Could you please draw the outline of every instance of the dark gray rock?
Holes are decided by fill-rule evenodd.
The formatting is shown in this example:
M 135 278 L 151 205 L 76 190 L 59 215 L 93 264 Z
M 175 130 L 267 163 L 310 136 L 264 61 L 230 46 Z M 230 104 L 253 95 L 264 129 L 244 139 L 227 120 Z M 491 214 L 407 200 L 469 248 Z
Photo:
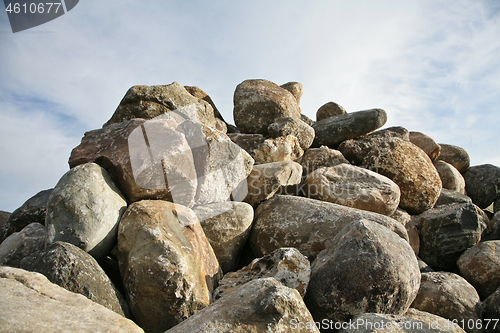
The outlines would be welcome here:
M 434 271 L 429 265 L 419 258 L 418 259 L 417 257 L 419 266 L 421 273 L 435 272 Z
M 0 211 L 0 245 L 6 237 L 5 234 L 5 230 L 8 219 L 11 214 L 10 212 L 2 211 Z
M 3 265 L 15 267 L 19 267 L 21 260 L 25 257 L 44 248 L 46 235 L 45 228 L 42 224 L 36 222 L 30 224 L 18 232 L 13 233 L 0 244 L 0 265 Z
M 227 133 L 228 137 L 235 143 L 240 147 L 246 151 L 252 158 L 255 156 L 255 152 L 263 143 L 267 139 L 261 134 L 254 134 L 232 133 Z
M 314 121 L 305 115 L 303 114 L 301 114 L 300 117 L 300 119 L 306 123 L 310 126 L 314 126 L 312 125 L 316 122 Z
M 472 202 L 471 198 L 465 195 L 455 191 L 444 188 L 441 191 L 440 195 L 435 205 L 435 207 L 454 203 L 472 203 Z
M 500 328 L 500 288 L 499 288 L 485 300 L 483 302 L 484 311 L 483 320 L 485 328 L 485 332 L 490 333 L 497 333 Z
M 467 195 L 471 198 L 474 203 L 481 208 L 484 209 L 492 204 L 500 193 L 500 168 L 490 164 L 481 165 L 470 167 L 464 174 Z

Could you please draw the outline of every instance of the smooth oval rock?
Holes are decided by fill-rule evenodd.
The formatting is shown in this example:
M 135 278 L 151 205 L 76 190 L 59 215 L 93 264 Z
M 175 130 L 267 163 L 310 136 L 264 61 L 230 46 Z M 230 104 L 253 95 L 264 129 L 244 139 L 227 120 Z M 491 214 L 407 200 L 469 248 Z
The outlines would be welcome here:
M 486 208 L 492 204 L 500 193 L 500 168 L 490 164 L 486 164 L 470 167 L 464 175 L 467 195 L 471 198 L 474 203 L 482 209 Z
M 458 192 L 459 193 L 465 195 L 465 186 L 466 186 L 464 178 L 458 170 L 452 165 L 441 160 L 433 162 L 435 167 L 438 172 L 441 179 L 443 188 L 446 189 Z
M 409 138 L 410 142 L 414 144 L 423 150 L 429 157 L 433 163 L 439 157 L 441 150 L 441 146 L 435 142 L 432 138 L 425 134 L 420 132 L 409 132 Z
M 301 83 L 297 82 L 288 82 L 286 83 L 281 85 L 280 87 L 284 89 L 289 91 L 295 98 L 296 99 L 298 104 L 300 103 L 300 100 L 303 94 L 303 86 Z
M 18 232 L 13 233 L 0 244 L 0 265 L 3 265 L 15 267 L 19 267 L 21 260 L 25 257 L 35 252 L 42 250 L 45 246 L 45 240 L 46 236 L 45 227 L 41 224 L 36 222 L 28 225 Z
M 338 104 L 334 102 L 328 102 L 323 105 L 317 110 L 316 115 L 316 121 L 320 121 L 325 119 L 339 115 L 345 114 L 347 113 L 345 109 L 341 106 Z
M 299 119 L 288 117 L 285 118 L 281 118 L 272 123 L 268 127 L 268 132 L 271 137 L 276 138 L 282 136 L 293 135 L 298 139 L 300 146 L 304 151 L 311 146 L 313 142 L 315 135 L 314 129 L 306 123 Z
M 462 148 L 458 146 L 440 143 L 441 151 L 438 160 L 442 160 L 454 166 L 460 173 L 464 174 L 468 169 L 470 165 L 470 158 L 467 152 Z

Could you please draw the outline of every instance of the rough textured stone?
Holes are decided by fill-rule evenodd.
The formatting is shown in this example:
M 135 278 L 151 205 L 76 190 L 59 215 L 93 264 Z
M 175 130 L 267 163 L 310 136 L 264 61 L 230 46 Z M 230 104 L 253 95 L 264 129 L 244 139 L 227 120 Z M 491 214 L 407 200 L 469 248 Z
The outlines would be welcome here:
M 491 219 L 487 227 L 483 232 L 482 236 L 481 241 L 494 240 L 500 240 L 500 212 L 497 212 Z
M 325 119 L 317 122 L 313 125 L 316 135 L 313 145 L 313 147 L 318 147 L 322 145 L 333 147 L 346 140 L 353 139 L 369 133 L 379 128 L 385 124 L 387 120 L 387 115 L 385 111 L 381 109 L 370 109 L 372 110 L 367 110 L 343 114 Z
M 319 169 L 309 174 L 305 180 L 305 192 L 309 198 L 330 202 L 354 208 L 370 211 L 389 216 L 394 213 L 399 204 L 400 196 L 400 191 L 398 185 L 386 177 L 372 171 L 348 164 L 341 164 L 333 167 L 327 167 Z
M 250 80 L 245 80 L 236 87 L 234 95 L 234 108 L 233 113 L 236 126 L 244 133 L 256 133 L 266 135 L 268 126 L 276 120 L 283 117 L 290 117 L 300 119 L 300 110 L 296 98 L 287 90 L 270 81 L 259 79 L 254 79 Z
M 413 144 L 398 138 L 392 138 L 373 146 L 363 161 L 363 165 L 369 169 L 377 172 L 389 178 L 397 184 L 401 191 L 400 207 L 411 214 L 419 214 L 433 207 L 438 199 L 442 187 L 441 180 L 437 171 L 429 158 L 423 151 Z
M 291 135 L 287 135 L 287 136 L 270 139 L 266 139 L 254 152 L 254 158 L 256 163 L 269 163 L 283 161 L 293 161 L 297 160 L 302 156 L 304 152 L 300 145 L 299 141 L 295 136 Z
M 36 222 L 45 225 L 46 210 L 48 199 L 51 193 L 52 193 L 52 189 L 41 191 L 23 203 L 23 205 L 14 211 L 10 216 L 6 224 L 4 236 L 6 237 L 15 232 L 21 231 L 26 225 Z
M 395 232 L 404 239 L 408 240 L 407 232 L 401 224 L 393 219 L 383 215 L 330 203 L 307 198 L 283 195 L 278 195 L 260 204 L 255 213 L 254 224 L 249 240 L 254 254 L 259 257 L 269 254 L 280 247 L 295 247 L 312 262 L 320 251 L 331 246 L 333 238 L 347 225 L 360 219 L 365 219 L 384 225 Z
M 169 333 L 201 332 L 208 333 L 245 333 L 249 332 L 256 333 L 265 333 L 270 332 L 283 333 L 292 331 L 297 333 L 319 332 L 298 291 L 284 286 L 273 278 L 265 278 L 251 281 L 232 293 L 220 299 L 182 323 L 167 331 Z M 299 328 L 299 323 L 307 324 L 307 327 Z
M 315 135 L 314 129 L 310 126 L 301 120 L 289 117 L 281 118 L 272 123 L 268 127 L 268 132 L 271 137 L 276 138 L 281 136 L 294 135 L 298 140 L 301 148 L 304 150 L 308 148 L 312 145 Z
M 215 105 L 215 104 L 211 98 L 204 90 L 199 87 L 195 86 L 184 86 L 185 89 L 193 96 L 197 98 L 201 99 L 210 104 L 213 110 L 215 118 L 220 120 L 225 123 L 225 121 Z
M 233 292 L 246 283 L 253 280 L 268 277 L 272 277 L 287 287 L 297 290 L 303 298 L 305 296 L 311 273 L 309 260 L 304 256 L 295 248 L 281 248 L 268 255 L 254 260 L 247 266 L 237 271 L 226 274 L 220 282 L 219 286 L 214 293 L 214 299 L 218 299 Z
M 402 127 L 391 127 L 385 129 L 379 130 L 362 137 L 355 139 L 347 140 L 341 143 L 338 148 L 349 162 L 356 165 L 362 165 L 365 156 L 371 151 L 372 147 L 377 145 L 391 138 L 398 138 L 409 142 L 409 131 Z
M 42 274 L 52 282 L 69 291 L 81 294 L 93 301 L 119 314 L 130 318 L 130 311 L 124 298 L 116 288 L 94 258 L 81 249 L 71 244 L 62 242 L 56 242 L 45 249 L 34 253 L 26 257 L 21 261 L 20 268 L 25 270 Z
M 15 267 L 19 267 L 21 260 L 25 257 L 44 248 L 45 244 L 45 227 L 41 224 L 36 222 L 30 224 L 18 232 L 13 233 L 0 244 L 0 265 L 5 265 Z
M 210 243 L 217 258 L 221 268 L 225 273 L 235 270 L 239 261 L 241 252 L 250 232 L 254 215 L 252 206 L 243 202 L 224 202 L 220 203 L 214 203 L 202 206 L 193 207 L 193 210 L 197 216 L 207 238 Z
M 98 260 L 105 258 L 116 243 L 116 233 L 120 219 L 127 206 L 126 201 L 106 170 L 94 163 L 88 163 L 76 167 L 67 172 L 59 181 L 55 187 L 48 201 L 46 217 L 47 244 L 58 241 L 67 242 L 80 247 Z
M 331 149 L 326 146 L 322 146 L 318 148 L 311 148 L 306 150 L 300 162 L 303 168 L 303 177 L 305 177 L 312 172 L 320 168 L 325 167 L 333 167 L 340 164 L 344 163 L 349 164 L 340 151 L 333 149 Z
M 233 133 L 229 133 L 228 136 L 231 140 L 243 149 L 254 159 L 255 152 L 263 143 L 266 140 L 264 136 L 260 134 L 253 134 Z
M 449 320 L 439 316 L 412 308 L 410 308 L 405 314 L 405 316 L 419 320 L 427 324 L 431 323 L 431 330 L 428 331 L 430 333 L 466 333 L 460 326 L 456 325 L 452 325 Z M 417 330 L 415 333 L 420 333 Z M 419 331 L 425 333 L 426 331 Z
M 319 108 L 316 113 L 316 121 L 320 121 L 328 118 L 340 115 L 345 114 L 347 113 L 345 109 L 341 106 L 338 104 L 334 102 L 328 102 Z
M 460 257 L 457 262 L 461 275 L 473 285 L 482 299 L 485 299 L 500 287 L 500 240 L 494 240 L 479 243 L 465 251 Z
M 5 332 L 117 332 L 142 332 L 144 331 L 131 321 L 81 295 L 70 292 L 50 282 L 47 278 L 40 274 L 9 267 L 0 267 L 0 320 L 1 330 Z
M 492 204 L 500 193 L 500 168 L 490 164 L 481 165 L 470 167 L 464 175 L 467 195 L 471 198 L 474 203 L 481 208 L 484 209 Z
M 456 269 L 456 261 L 466 249 L 476 244 L 480 241 L 481 235 L 486 226 L 482 216 L 477 211 L 478 208 L 472 204 L 450 204 L 436 207 L 416 217 L 420 233 L 420 238 L 421 242 L 419 256 L 434 269 L 450 271 Z
M 409 132 L 409 138 L 410 142 L 414 144 L 423 150 L 429 157 L 433 163 L 439 157 L 441 150 L 441 146 L 435 142 L 432 138 L 427 135 L 420 132 Z
M 213 291 L 220 278 L 221 272 L 215 255 L 193 211 L 185 207 L 164 201 L 151 201 L 145 200 L 131 204 L 121 219 L 118 234 L 118 259 L 130 307 L 137 323 L 148 332 L 162 332 L 176 325 L 211 303 Z
M 281 186 L 286 186 L 301 183 L 302 168 L 300 164 L 289 161 L 285 161 L 283 162 L 278 162 L 255 165 L 247 180 L 248 188 L 248 194 L 244 201 L 255 207 L 260 202 L 270 198 L 279 190 Z
M 464 178 L 458 170 L 452 165 L 441 160 L 434 162 L 435 167 L 438 172 L 441 179 L 443 188 L 458 192 L 459 193 L 465 195 L 465 182 Z
M 448 272 L 431 272 L 429 273 L 422 273 L 420 289 L 411 307 L 416 309 L 434 314 L 450 320 L 455 320 L 459 321 L 463 319 L 466 323 L 470 320 L 476 321 L 482 318 L 482 305 L 479 296 L 473 286 L 468 283 L 465 279 L 456 274 Z M 464 328 L 468 332 L 483 332 L 475 324 L 472 329 Z
M 6 238 L 5 234 L 6 226 L 8 219 L 11 214 L 10 212 L 2 211 L 0 211 L 0 244 Z
M 303 114 L 301 114 L 299 118 L 307 124 L 311 126 L 313 126 L 313 125 L 315 122 L 311 119 L 305 115 Z
M 395 213 L 390 216 L 391 218 L 395 219 L 401 223 L 405 228 L 408 234 L 409 239 L 409 243 L 417 256 L 420 250 L 420 239 L 419 232 L 417 224 L 416 219 L 411 217 L 407 212 L 398 208 Z
M 407 311 L 418 292 L 420 283 L 420 272 L 416 256 L 408 243 L 386 227 L 371 221 L 361 219 L 346 226 L 334 239 L 331 246 L 319 254 L 311 267 L 311 277 L 307 293 L 304 300 L 315 319 L 329 318 L 335 321 L 343 321 L 348 320 L 357 315 L 368 312 L 384 313 L 401 315 Z
M 500 328 L 500 288 L 499 288 L 483 302 L 484 314 L 485 332 L 490 333 L 497 332 Z M 489 324 L 487 328 L 486 326 L 487 322 Z M 490 321 L 487 320 L 490 319 Z
M 472 203 L 472 200 L 467 196 L 459 193 L 459 192 L 443 188 L 437 201 L 436 202 L 435 207 L 454 203 Z
M 297 104 L 300 104 L 300 100 L 303 94 L 303 86 L 301 83 L 297 82 L 288 82 L 284 84 L 280 86 L 280 87 L 289 91 L 295 98 L 297 102 Z
M 139 85 L 134 86 L 129 89 L 123 98 L 112 117 L 102 126 L 104 127 L 136 118 L 148 119 L 152 119 L 160 115 L 168 113 L 176 113 L 177 110 L 182 109 L 185 115 L 176 119 L 181 122 L 186 115 L 190 119 L 195 120 L 212 127 L 215 127 L 215 122 L 214 111 L 211 105 L 205 101 L 192 95 L 181 85 L 177 82 L 173 82 L 172 84 L 155 86 Z M 193 110 L 185 112 L 188 108 Z
M 454 166 L 459 172 L 463 174 L 469 169 L 470 163 L 470 158 L 467 152 L 462 148 L 454 145 L 444 144 L 441 143 L 441 152 L 437 160 L 442 160 Z

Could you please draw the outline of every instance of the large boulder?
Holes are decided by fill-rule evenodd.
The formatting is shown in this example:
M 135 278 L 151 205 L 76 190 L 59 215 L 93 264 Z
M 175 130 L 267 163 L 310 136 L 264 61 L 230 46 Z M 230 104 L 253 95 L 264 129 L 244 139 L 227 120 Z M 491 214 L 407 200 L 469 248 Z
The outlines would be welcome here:
M 221 276 L 221 271 L 215 255 L 193 211 L 183 206 L 164 201 L 144 200 L 131 204 L 121 219 L 118 234 L 118 257 L 120 269 L 130 307 L 137 323 L 148 332 L 162 332 L 180 323 L 212 302 L 212 294 Z
M 320 121 L 328 118 L 340 115 L 345 114 L 347 113 L 345 109 L 340 105 L 334 102 L 328 102 L 323 105 L 317 110 L 316 115 L 316 121 Z
M 212 106 L 215 118 L 220 120 L 225 123 L 225 121 L 220 113 L 217 108 L 215 104 L 209 95 L 201 88 L 197 86 L 184 86 L 184 87 L 191 95 L 195 97 L 203 100 L 208 103 Z
M 183 110 L 184 115 L 177 119 L 182 119 L 186 116 L 191 119 L 215 128 L 215 122 L 214 111 L 211 105 L 205 101 L 192 95 L 181 85 L 177 82 L 173 82 L 172 84 L 155 86 L 137 85 L 130 88 L 125 95 L 110 120 L 105 123 L 103 127 L 137 118 L 148 119 L 153 119 L 163 114 L 170 113 L 176 114 L 179 109 Z M 187 112 L 188 108 L 191 111 Z
M 223 272 L 227 273 L 236 269 L 239 261 L 241 252 L 250 232 L 254 215 L 252 206 L 243 202 L 223 202 L 193 207 L 193 209 L 216 256 Z
M 88 299 L 82 295 L 71 292 L 50 282 L 46 277 L 41 274 L 9 267 L 0 267 L 0 316 L 1 330 L 5 332 L 122 332 L 132 332 L 139 333 L 144 331 L 133 322 L 107 308 Z
M 457 262 L 461 275 L 469 281 L 475 288 L 482 299 L 485 299 L 500 287 L 500 240 L 493 240 L 479 243 L 465 251 L 460 257 Z
M 93 301 L 121 315 L 130 317 L 130 311 L 125 300 L 95 259 L 86 252 L 79 248 L 71 244 L 62 242 L 57 242 L 42 250 L 34 253 L 26 257 L 21 261 L 20 268 L 28 271 L 41 273 L 51 281 L 59 286 L 72 292 L 81 294 Z
M 420 284 L 420 272 L 416 256 L 407 242 L 387 228 L 379 224 L 368 220 L 360 219 L 346 226 L 334 239 L 331 246 L 319 253 L 311 267 L 311 277 L 305 301 L 314 318 L 319 321 L 323 318 L 328 318 L 334 321 L 347 321 L 354 316 L 367 312 L 384 313 L 400 315 L 406 312 L 417 294 Z
M 440 143 L 441 151 L 438 160 L 442 160 L 454 166 L 459 172 L 463 174 L 469 169 L 470 163 L 470 158 L 467 152 L 462 148 L 454 145 L 444 144 Z
M 234 95 L 234 108 L 233 112 L 235 124 L 242 133 L 256 133 L 266 135 L 268 134 L 268 126 L 279 118 L 290 117 L 300 120 L 300 110 L 296 98 L 287 90 L 267 80 L 259 79 L 253 79 L 249 80 L 245 80 L 236 87 Z
M 442 182 L 443 189 L 446 189 L 458 192 L 459 193 L 465 195 L 465 188 L 466 184 L 464 178 L 460 172 L 456 168 L 450 164 L 441 160 L 439 160 L 434 162 L 434 165 L 439 174 L 440 178 Z
M 214 299 L 218 299 L 236 290 L 246 283 L 253 280 L 268 277 L 272 277 L 284 285 L 290 288 L 296 289 L 303 298 L 305 295 L 309 281 L 311 271 L 309 260 L 304 256 L 295 248 L 281 248 L 276 250 L 272 253 L 261 258 L 257 258 L 248 265 L 238 271 L 225 274 L 214 294 Z
M 89 253 L 98 260 L 105 258 L 114 246 L 116 242 L 118 224 L 123 213 L 127 207 L 126 201 L 106 170 L 95 163 L 88 163 L 73 168 L 63 175 L 55 187 L 48 201 L 46 218 L 47 244 L 58 241 L 70 243 L 79 247 Z
M 456 274 L 448 272 L 431 272 L 427 273 L 422 273 L 420 289 L 411 307 L 423 311 L 437 315 L 459 324 L 465 323 L 464 330 L 471 333 L 477 333 L 482 332 L 482 326 L 476 324 L 482 319 L 482 305 L 479 296 L 473 286 L 468 283 L 465 279 Z
M 41 223 L 34 222 L 23 228 L 21 231 L 13 233 L 0 244 L 0 265 L 5 265 L 15 267 L 19 267 L 21 260 L 25 257 L 35 252 L 42 250 L 45 246 L 45 239 L 46 237 L 45 228 Z
M 464 203 L 462 204 L 451 204 L 439 206 L 423 213 L 416 218 L 416 222 L 420 232 L 420 249 L 419 256 L 434 269 L 439 270 L 454 271 L 456 268 L 456 262 L 463 252 L 480 241 L 482 232 L 486 228 L 486 224 L 476 205 Z
M 314 199 L 330 202 L 354 208 L 370 211 L 389 216 L 394 213 L 399 204 L 400 198 L 400 190 L 398 186 L 388 178 L 377 173 L 369 170 L 348 164 L 341 164 L 333 167 L 327 167 L 319 169 L 309 174 L 305 180 L 305 190 L 307 197 Z
M 482 209 L 486 208 L 492 204 L 500 193 L 500 168 L 490 164 L 481 165 L 470 167 L 464 175 L 467 195 L 471 198 L 474 203 Z
M 369 133 L 383 126 L 387 120 L 387 115 L 385 111 L 381 109 L 372 109 L 368 110 L 360 111 L 344 114 L 342 114 L 319 121 L 313 125 L 316 135 L 315 139 L 313 143 L 313 147 L 319 147 L 322 145 L 326 145 L 333 148 L 343 141 L 356 138 Z
M 313 142 L 315 135 L 314 129 L 306 123 L 301 120 L 289 117 L 278 119 L 274 122 L 268 126 L 268 132 L 271 137 L 276 138 L 282 136 L 292 135 L 297 138 L 301 148 L 305 150 L 311 146 Z
M 410 142 L 414 144 L 423 150 L 429 157 L 433 163 L 439 157 L 441 150 L 441 146 L 435 142 L 432 138 L 425 134 L 420 132 L 410 132 L 409 135 Z
M 269 277 L 250 281 L 237 290 L 223 297 L 185 321 L 166 332 L 171 333 L 199 332 L 210 333 L 243 333 L 292 332 L 304 333 L 319 332 L 310 313 L 304 303 L 298 291 L 284 286 L 273 278 Z
M 254 223 L 249 240 L 254 254 L 259 257 L 269 254 L 280 247 L 295 247 L 312 262 L 319 252 L 332 245 L 333 238 L 347 225 L 360 219 L 364 219 L 384 225 L 395 232 L 405 240 L 409 240 L 405 227 L 395 220 L 384 215 L 307 198 L 283 195 L 277 195 L 260 204 L 255 213 Z
M 397 184 L 401 191 L 400 207 L 411 214 L 419 214 L 433 207 L 438 199 L 442 186 L 440 177 L 436 169 L 427 155 L 419 148 L 410 142 L 397 138 L 392 138 L 380 142 L 372 147 L 370 152 L 366 155 L 363 161 L 363 165 L 369 169 L 377 172 L 389 178 Z

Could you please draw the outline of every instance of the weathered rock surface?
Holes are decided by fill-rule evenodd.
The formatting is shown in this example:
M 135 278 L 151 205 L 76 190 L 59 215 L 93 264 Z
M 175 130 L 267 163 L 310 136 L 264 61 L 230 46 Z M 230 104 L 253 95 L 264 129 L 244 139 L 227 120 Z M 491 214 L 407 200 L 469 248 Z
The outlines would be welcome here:
M 282 162 L 278 162 L 254 165 L 253 169 L 247 180 L 248 193 L 244 201 L 255 207 L 260 202 L 270 198 L 283 186 L 298 184 L 301 182 L 302 168 L 300 164 L 290 161 L 286 161 Z
M 30 224 L 18 232 L 13 233 L 0 244 L 0 265 L 5 265 L 15 267 L 19 267 L 21 260 L 25 257 L 44 248 L 46 235 L 45 228 L 42 224 L 36 222 Z
M 494 240 L 479 243 L 465 251 L 460 257 L 457 262 L 461 275 L 474 286 L 483 301 L 485 299 L 500 287 L 500 240 Z
M 454 166 L 460 173 L 464 174 L 468 169 L 470 165 L 470 158 L 467 152 L 462 148 L 454 145 L 444 144 L 439 144 L 441 147 L 441 152 L 437 160 L 442 160 Z
M 357 165 L 362 165 L 365 156 L 371 151 L 372 147 L 377 145 L 391 138 L 398 138 L 409 142 L 409 134 L 408 130 L 402 127 L 391 127 L 385 129 L 379 130 L 362 137 L 345 141 L 340 144 L 338 149 L 350 163 Z
M 333 167 L 340 164 L 344 163 L 349 164 L 340 151 L 333 149 L 331 149 L 326 146 L 322 146 L 318 148 L 311 148 L 306 150 L 300 162 L 303 168 L 303 177 L 305 177 L 312 172 L 320 168 L 325 167 Z
M 483 301 L 484 315 L 483 313 L 485 332 L 491 333 L 496 332 L 500 329 L 500 288 L 487 298 L 487 299 Z
M 320 107 L 317 111 L 316 114 L 316 121 L 320 121 L 329 118 L 347 113 L 345 109 L 343 107 L 338 104 L 334 102 L 328 102 Z
M 451 204 L 456 203 L 472 203 L 472 200 L 467 196 L 459 193 L 459 192 L 443 188 L 437 201 L 436 202 L 435 207 L 443 205 Z
M 311 268 L 311 277 L 305 301 L 311 313 L 316 320 L 327 318 L 337 321 L 349 320 L 354 316 L 367 312 L 384 313 L 400 315 L 406 312 L 418 292 L 420 283 L 420 272 L 416 256 L 407 242 L 387 228 L 379 224 L 368 220 L 361 219 L 347 225 L 334 239 L 331 246 L 319 253 Z
M 387 120 L 387 115 L 385 111 L 381 109 L 373 109 L 369 110 L 359 111 L 335 116 L 317 122 L 313 125 L 316 135 L 313 145 L 313 147 L 318 147 L 322 145 L 333 147 L 346 140 L 353 139 L 369 133 L 379 128 L 385 124 Z
M 409 132 L 409 138 L 410 142 L 414 144 L 423 150 L 429 157 L 433 163 L 439 157 L 441 150 L 441 146 L 435 142 L 432 138 L 425 134 L 420 132 Z
M 456 274 L 448 272 L 432 272 L 428 273 L 422 273 L 421 278 L 421 285 L 417 295 L 411 307 L 416 309 L 434 314 L 450 320 L 451 321 L 456 319 L 459 323 L 463 319 L 466 324 L 469 320 L 476 321 L 482 319 L 482 305 L 479 296 L 473 286 L 468 283 L 465 279 Z M 473 325 L 470 330 L 468 327 L 463 328 L 468 332 L 482 332 L 479 326 Z
M 10 218 L 11 213 L 9 212 L 4 211 L 0 211 L 0 244 L 6 238 L 5 233 L 7 223 L 9 216 Z
M 433 207 L 438 199 L 442 187 L 441 180 L 437 171 L 429 158 L 423 151 L 413 144 L 398 138 L 392 138 L 371 147 L 371 151 L 368 153 L 363 161 L 363 165 L 369 169 L 377 172 L 387 177 L 396 183 L 399 187 L 401 191 L 400 207 L 411 214 L 419 214 Z
M 283 136 L 291 135 L 295 136 L 298 140 L 301 148 L 305 150 L 311 146 L 313 142 L 315 135 L 314 129 L 306 123 L 299 119 L 288 117 L 285 118 L 281 118 L 272 123 L 268 127 L 268 132 L 271 137 L 275 138 Z
M 263 257 L 253 260 L 251 264 L 235 272 L 231 272 L 225 275 L 214 293 L 214 299 L 218 299 L 236 290 L 246 283 L 253 280 L 268 277 L 272 277 L 287 287 L 297 290 L 303 298 L 305 296 L 311 273 L 309 260 L 304 256 L 295 248 L 281 248 L 276 250 L 272 253 Z
M 310 332 L 319 332 L 315 325 L 312 317 L 305 305 L 298 291 L 284 286 L 273 278 L 264 278 L 251 281 L 228 295 L 220 299 L 180 324 L 169 330 L 165 333 L 190 332 L 219 333 L 227 332 L 236 333 L 252 332 L 259 333 L 274 332 L 283 333 L 292 331 L 301 333 Z M 299 328 L 299 323 L 305 326 Z
M 443 188 L 446 189 L 458 192 L 459 193 L 465 195 L 465 182 L 464 178 L 458 170 L 452 165 L 441 160 L 434 162 L 435 167 L 438 172 L 441 179 Z
M 215 118 L 220 120 L 225 123 L 225 121 L 215 105 L 215 104 L 211 98 L 204 90 L 197 86 L 184 86 L 185 89 L 193 96 L 197 98 L 201 99 L 210 104 L 213 110 Z
M 259 257 L 269 254 L 280 247 L 295 247 L 312 262 L 319 252 L 332 245 L 333 238 L 347 225 L 360 219 L 364 219 L 384 225 L 395 232 L 405 240 L 409 240 L 406 231 L 400 223 L 384 215 L 307 198 L 283 195 L 278 195 L 261 203 L 255 212 L 254 225 L 249 240 L 254 254 Z
M 303 86 L 301 83 L 297 82 L 288 82 L 284 84 L 280 86 L 280 87 L 289 91 L 295 98 L 297 102 L 297 104 L 300 104 L 300 100 L 303 94 Z
M 233 112 L 235 124 L 242 133 L 260 134 L 267 135 L 267 130 L 268 126 L 279 118 L 290 117 L 300 119 L 300 110 L 296 98 L 287 90 L 270 81 L 259 79 L 254 79 L 250 80 L 245 80 L 236 87 L 234 95 L 234 108 Z
M 211 303 L 213 291 L 220 278 L 221 272 L 215 255 L 193 211 L 185 207 L 164 201 L 151 201 L 145 200 L 134 203 L 128 207 L 121 220 L 118 232 L 118 257 L 121 273 L 130 307 L 137 323 L 148 332 L 162 332 L 176 325 Z
M 34 253 L 26 257 L 21 261 L 20 268 L 25 270 L 42 274 L 49 279 L 49 281 L 63 288 L 72 292 L 81 294 L 91 300 L 119 314 L 130 318 L 130 311 L 124 298 L 115 287 L 106 274 L 93 257 L 81 249 L 71 244 L 62 242 L 57 242 L 42 250 Z
M 37 222 L 43 225 L 45 224 L 46 211 L 48 199 L 53 190 L 51 189 L 47 190 L 41 191 L 23 203 L 23 205 L 15 210 L 10 216 L 6 224 L 4 236 L 6 237 L 15 232 L 21 231 L 26 225 Z
M 266 139 L 254 152 L 254 158 L 256 163 L 270 163 L 284 161 L 293 161 L 297 160 L 302 156 L 304 152 L 300 145 L 299 141 L 295 136 L 291 135 L 279 137 L 272 139 Z
M 420 239 L 419 232 L 417 224 L 416 219 L 411 216 L 406 212 L 398 208 L 390 217 L 397 220 L 399 222 L 404 226 L 408 234 L 409 242 L 410 245 L 414 251 L 415 254 L 418 255 L 420 250 Z
M 300 117 L 300 119 L 306 123 L 312 127 L 315 122 L 311 119 L 305 115 L 303 114 L 301 114 Z
M 434 269 L 441 270 L 451 271 L 456 269 L 456 262 L 460 256 L 465 250 L 479 242 L 483 231 L 486 227 L 486 223 L 478 212 L 477 207 L 472 204 L 450 204 L 436 207 L 423 213 L 416 218 L 420 233 L 420 249 L 419 256 Z
M 466 333 L 460 326 L 456 325 L 452 325 L 449 320 L 439 316 L 432 314 L 428 312 L 420 311 L 411 307 L 405 314 L 405 316 L 416 319 L 431 325 L 431 330 L 428 332 L 437 333 L 441 332 L 446 333 Z M 418 331 L 414 332 L 418 333 Z
M 135 323 L 79 294 L 68 291 L 52 283 L 41 274 L 8 267 L 0 267 L 0 311 L 0 326 L 2 331 L 7 332 L 112 332 L 144 332 Z
M 500 214 L 498 211 L 491 219 L 487 227 L 483 232 L 481 240 L 483 241 L 492 240 L 500 240 Z
M 266 139 L 262 134 L 253 134 L 233 133 L 229 133 L 228 136 L 231 140 L 243 149 L 253 158 L 257 149 L 261 146 Z
M 327 167 L 319 169 L 309 174 L 305 180 L 305 192 L 309 198 L 330 202 L 349 207 L 370 211 L 389 216 L 394 213 L 399 204 L 400 198 L 400 189 L 393 181 L 375 172 L 348 164 L 342 164 L 332 167 Z
M 500 168 L 490 164 L 486 164 L 470 167 L 464 175 L 467 195 L 471 198 L 474 203 L 482 209 L 486 208 L 492 204 L 500 193 Z
M 55 187 L 48 201 L 46 217 L 47 244 L 58 241 L 70 243 L 81 248 L 99 260 L 105 257 L 111 250 L 116 242 L 118 224 L 127 204 L 120 191 L 113 182 L 107 171 L 95 163 L 88 163 L 73 168 L 63 175 Z
M 419 266 L 421 273 L 434 272 L 434 270 L 426 263 L 424 261 L 417 257 L 419 265 Z
M 103 127 L 137 118 L 148 119 L 152 119 L 163 114 L 172 113 L 172 117 L 177 117 L 178 122 L 181 122 L 186 116 L 191 119 L 215 128 L 215 122 L 214 111 L 211 105 L 205 101 L 190 94 L 184 87 L 177 82 L 173 82 L 172 84 L 155 86 L 137 85 L 130 88 L 125 95 L 110 120 L 103 125 Z M 182 110 L 182 117 L 175 112 L 179 110 Z
M 222 202 L 194 207 L 193 209 L 217 258 L 221 268 L 225 273 L 235 270 L 238 264 L 241 252 L 250 232 L 254 215 L 254 212 L 251 205 L 243 202 Z

